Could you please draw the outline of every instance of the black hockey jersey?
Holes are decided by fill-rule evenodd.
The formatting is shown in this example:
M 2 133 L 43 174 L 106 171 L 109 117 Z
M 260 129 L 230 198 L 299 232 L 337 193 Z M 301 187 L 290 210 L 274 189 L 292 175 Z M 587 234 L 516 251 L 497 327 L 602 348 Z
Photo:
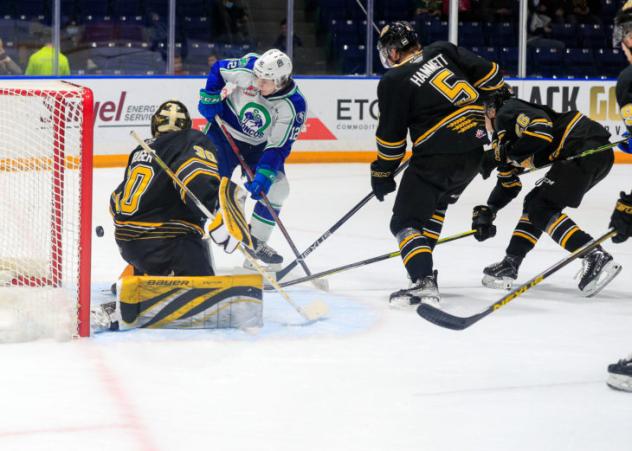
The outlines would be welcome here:
M 622 118 L 627 129 L 632 134 L 632 65 L 630 65 L 621 72 L 617 80 L 616 89 L 616 96 Z
M 137 239 L 168 238 L 189 234 L 204 234 L 203 225 L 206 220 L 205 216 L 157 163 L 152 155 L 146 152 L 140 146 L 133 150 L 129 157 L 124 179 L 112 194 L 110 200 L 110 208 L 115 224 L 115 239 L 124 241 Z M 214 146 L 208 137 L 199 131 L 190 129 L 164 134 L 155 139 L 145 140 L 148 144 L 175 174 L 197 197 L 211 212 L 217 208 L 217 192 L 220 182 Z
M 467 50 L 446 42 L 436 42 L 425 47 L 422 52 L 408 62 L 389 70 L 381 79 L 378 86 L 378 102 L 380 115 L 376 136 L 379 160 L 387 167 L 397 166 L 405 154 L 407 133 L 413 142 L 413 153 L 434 154 L 463 153 L 481 146 L 487 142 L 481 100 L 488 93 L 503 86 L 504 82 L 499 66 Z
M 538 167 L 561 158 L 566 158 L 585 150 L 583 146 L 586 140 L 593 138 L 609 138 L 610 134 L 604 127 L 577 111 L 572 110 L 564 113 L 559 113 L 546 106 L 533 104 L 519 99 L 512 98 L 504 102 L 497 112 L 494 122 L 495 133 L 493 137 L 492 148 L 497 149 L 499 145 L 503 145 L 509 159 L 521 163 L 528 159 L 534 166 Z

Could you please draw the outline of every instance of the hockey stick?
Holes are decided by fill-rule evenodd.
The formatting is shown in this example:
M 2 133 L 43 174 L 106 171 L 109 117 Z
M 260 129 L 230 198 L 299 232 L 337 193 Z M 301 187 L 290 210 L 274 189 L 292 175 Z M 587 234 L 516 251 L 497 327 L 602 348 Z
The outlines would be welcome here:
M 321 318 L 327 314 L 328 310 L 327 304 L 320 300 L 316 300 L 304 307 L 298 306 L 280 286 L 274 278 L 264 271 L 256 261 L 244 248 L 243 243 L 239 243 L 238 248 L 256 269 L 297 312 L 305 319 L 309 321 L 313 321 Z M 173 172 L 151 147 L 133 131 L 129 133 L 138 143 L 144 151 L 150 154 L 159 165 L 178 187 L 183 190 L 208 219 L 212 219 L 214 216 L 202 202 L 197 197 Z
M 483 318 L 496 311 L 513 300 L 538 284 L 551 275 L 564 267 L 576 259 L 583 256 L 608 239 L 616 235 L 616 231 L 612 229 L 598 238 L 593 240 L 575 251 L 565 258 L 556 263 L 520 286 L 490 306 L 482 312 L 468 317 L 462 317 L 450 314 L 442 310 L 427 304 L 421 304 L 417 309 L 417 313 L 423 318 L 439 326 L 454 330 L 462 330 L 469 327 Z
M 553 161 L 542 166 L 529 169 L 522 173 L 525 174 L 540 170 L 549 167 L 558 162 L 568 161 L 584 157 L 610 149 L 620 144 L 628 141 L 628 139 L 624 139 L 607 144 L 596 148 L 587 150 L 576 155 L 573 155 L 564 159 L 560 160 Z
M 263 191 L 259 193 L 263 202 L 288 243 L 297 260 L 303 269 L 307 276 L 311 276 L 312 274 L 297 249 L 287 230 L 274 209 L 265 193 Z M 217 116 L 215 116 L 216 121 L 222 132 L 247 175 L 250 182 L 252 182 L 254 178 L 254 174 L 241 153 L 232 137 L 226 128 L 222 120 Z M 328 291 L 328 287 L 325 281 L 315 280 L 312 282 L 316 288 L 326 291 Z
M 305 258 L 310 254 L 324 241 L 328 238 L 349 219 L 356 213 L 375 196 L 374 192 L 372 191 L 368 194 L 330 228 L 326 231 L 299 256 L 301 260 Z M 284 268 L 277 272 L 277 280 L 281 280 L 283 278 L 291 271 L 295 268 L 298 263 L 298 259 L 290 263 Z M 393 175 L 393 177 L 403 171 L 409 164 L 409 160 L 407 160 L 397 168 Z
M 324 277 L 358 267 L 367 265 L 400 256 L 400 251 L 393 252 L 367 259 L 328 270 L 308 276 L 281 283 L 279 284 L 283 287 L 291 286 L 318 278 Z M 442 244 L 472 235 L 477 231 L 474 230 L 471 230 L 446 237 L 438 240 L 436 244 Z

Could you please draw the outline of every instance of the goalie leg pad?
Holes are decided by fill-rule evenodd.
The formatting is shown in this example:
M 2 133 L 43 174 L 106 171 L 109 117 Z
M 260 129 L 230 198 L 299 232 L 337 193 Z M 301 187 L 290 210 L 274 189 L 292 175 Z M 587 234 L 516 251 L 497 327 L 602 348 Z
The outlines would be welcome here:
M 262 277 L 258 275 L 238 275 L 236 276 L 175 277 L 133 276 L 120 279 L 117 299 L 120 313 L 119 330 L 138 328 L 201 329 L 262 327 Z
M 243 243 L 243 245 L 249 248 L 253 248 L 252 240 L 247 222 L 245 218 L 244 209 L 246 196 L 246 192 L 237 185 L 225 177 L 220 183 L 219 196 L 219 201 L 224 223 L 229 234 L 235 239 Z

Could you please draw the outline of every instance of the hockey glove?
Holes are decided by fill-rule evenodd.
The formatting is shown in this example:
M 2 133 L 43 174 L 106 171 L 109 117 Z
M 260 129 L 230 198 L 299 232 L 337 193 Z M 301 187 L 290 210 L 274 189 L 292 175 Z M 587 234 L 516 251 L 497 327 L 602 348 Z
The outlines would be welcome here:
M 221 212 L 217 212 L 213 220 L 209 220 L 205 228 L 214 242 L 226 252 L 230 254 L 236 249 L 240 242 L 229 234 Z
M 618 233 L 612 238 L 612 242 L 619 243 L 626 241 L 632 234 L 632 191 L 629 195 L 621 191 L 620 196 L 610 220 L 609 228 L 614 228 Z
M 396 183 L 394 179 L 393 171 L 385 171 L 381 169 L 379 159 L 371 163 L 371 185 L 376 197 L 380 202 L 384 200 L 385 195 L 390 193 L 396 190 Z
M 198 110 L 209 122 L 213 122 L 216 115 L 220 115 L 223 110 L 223 104 L 222 100 L 221 91 L 208 91 L 205 89 L 200 89 L 200 99 L 198 105 Z
M 622 138 L 627 140 L 623 142 L 618 144 L 616 148 L 620 151 L 630 154 L 632 153 L 632 147 L 630 141 L 631 137 L 629 132 L 625 131 L 622 135 Z
M 251 194 L 251 198 L 257 200 L 261 199 L 263 194 L 267 195 L 270 187 L 276 178 L 276 171 L 269 166 L 265 165 L 258 165 L 253 180 L 245 183 L 245 187 Z
M 496 226 L 492 224 L 496 216 L 494 211 L 488 206 L 484 205 L 480 205 L 473 208 L 472 229 L 476 230 L 474 237 L 479 241 L 484 241 L 495 236 L 496 234 Z

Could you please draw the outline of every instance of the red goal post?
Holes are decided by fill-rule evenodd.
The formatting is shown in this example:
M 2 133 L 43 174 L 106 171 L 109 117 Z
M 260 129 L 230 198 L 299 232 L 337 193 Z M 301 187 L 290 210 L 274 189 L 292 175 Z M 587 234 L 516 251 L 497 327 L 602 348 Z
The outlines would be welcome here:
M 90 332 L 90 297 L 93 118 L 93 93 L 88 88 L 60 80 L 21 80 L 0 80 L 0 341 L 20 341 L 44 337 L 88 336 Z

